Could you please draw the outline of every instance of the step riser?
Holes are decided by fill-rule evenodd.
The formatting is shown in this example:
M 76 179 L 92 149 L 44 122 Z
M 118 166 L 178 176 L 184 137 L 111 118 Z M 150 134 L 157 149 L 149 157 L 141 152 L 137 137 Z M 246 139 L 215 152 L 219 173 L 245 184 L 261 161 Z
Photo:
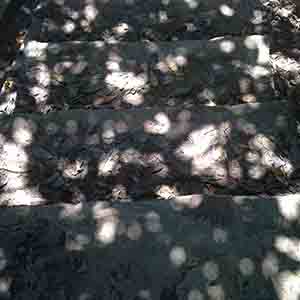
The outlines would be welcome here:
M 3 150 L 0 157 L 0 167 L 20 172 L 30 171 L 22 174 L 7 172 L 8 182 L 3 188 L 0 198 L 0 203 L 7 203 L 14 205 L 47 203 L 53 201 L 72 201 L 79 196 L 83 199 L 92 200 L 96 197 L 111 199 L 118 197 L 110 189 L 115 188 L 120 189 L 122 197 L 140 197 L 154 194 L 166 198 L 174 193 L 175 184 L 180 194 L 200 192 L 208 185 L 216 192 L 224 190 L 230 193 L 240 192 L 242 187 L 247 188 L 249 194 L 265 191 L 265 176 L 268 176 L 268 193 L 274 188 L 270 182 L 275 179 L 275 186 L 281 185 L 276 176 L 284 178 L 292 173 L 295 162 L 295 138 L 294 126 L 286 102 L 276 102 L 271 104 L 242 105 L 231 108 L 205 108 L 192 110 L 137 110 L 118 112 L 110 110 L 92 111 L 88 112 L 83 110 L 51 113 L 47 115 L 28 115 L 4 118 L 1 122 L 0 131 L 3 141 Z
M 264 17 L 263 8 L 260 1 L 230 1 L 210 0 L 192 1 L 172 0 L 164 4 L 161 0 L 147 1 L 121 1 L 117 0 L 109 1 L 96 1 L 89 3 L 79 0 L 60 1 L 50 0 L 46 4 L 44 0 L 36 16 L 35 24 L 33 27 L 32 38 L 41 41 L 91 40 L 108 39 L 121 39 L 129 41 L 137 41 L 143 38 L 162 40 L 174 38 L 181 39 L 202 39 L 211 36 L 230 34 L 239 34 L 245 31 L 253 33 L 262 33 L 266 28 L 262 21 Z
M 18 69 L 16 77 L 12 78 L 15 83 L 16 90 L 12 89 L 12 97 L 7 97 L 7 100 L 16 101 L 16 111 L 43 111 L 53 107 L 62 108 L 66 105 L 70 107 L 85 107 L 89 105 L 95 107 L 113 103 L 114 107 L 125 108 L 136 106 L 145 107 L 158 105 L 163 106 L 182 105 L 196 106 L 200 104 L 215 105 L 271 101 L 274 95 L 271 72 L 269 61 L 269 50 L 267 37 L 256 35 L 243 38 L 224 37 L 220 39 L 205 41 L 189 41 L 165 43 L 141 43 L 105 44 L 101 42 L 85 42 L 54 44 L 31 42 L 25 47 L 24 54 L 18 61 Z M 3 108 L 8 104 L 4 103 Z

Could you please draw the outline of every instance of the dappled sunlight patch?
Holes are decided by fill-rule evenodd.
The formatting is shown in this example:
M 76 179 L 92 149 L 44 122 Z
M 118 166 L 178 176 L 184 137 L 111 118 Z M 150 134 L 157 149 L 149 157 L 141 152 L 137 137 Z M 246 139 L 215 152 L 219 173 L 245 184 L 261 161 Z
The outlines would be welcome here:
M 40 86 L 32 86 L 34 87 L 30 87 L 29 89 L 31 96 L 33 96 L 37 105 L 40 104 L 47 102 L 47 101 L 49 97 L 49 92 L 50 92 L 48 88 Z
M 154 211 L 151 211 L 145 214 L 145 228 L 150 232 L 154 233 L 158 233 L 163 231 L 163 227 L 161 223 L 161 218 L 159 214 Z
M 300 215 L 300 199 L 298 194 L 292 195 L 294 194 L 290 194 L 290 195 L 283 196 L 279 196 L 275 199 L 277 199 L 277 203 L 280 214 L 288 221 L 295 221 L 299 219 Z
M 192 9 L 196 9 L 198 6 L 199 5 L 198 0 L 184 0 L 191 10 Z
M 259 152 L 255 151 L 247 151 L 245 154 L 245 160 L 250 163 L 255 164 L 253 163 L 258 163 L 260 160 L 260 156 Z
M 83 14 L 86 20 L 89 22 L 95 21 L 96 18 L 99 13 L 97 8 L 96 8 L 95 4 L 91 4 L 91 3 L 85 6 L 83 10 Z
M 88 174 L 88 164 L 86 160 L 78 159 L 77 159 L 70 161 L 66 161 L 63 167 L 62 173 L 65 178 L 74 179 L 84 179 Z
M 205 104 L 208 106 L 216 106 L 216 103 L 214 102 L 216 97 L 215 91 L 209 88 L 204 88 L 202 91 L 197 94 L 197 98 L 201 101 L 205 101 Z
M 209 281 L 213 281 L 217 280 L 220 274 L 219 267 L 215 262 L 211 261 L 206 261 L 202 268 L 202 273 L 205 278 Z
M 49 68 L 46 64 L 40 63 L 34 68 L 34 72 L 29 76 L 34 76 L 34 81 L 35 79 L 36 84 L 41 85 L 45 87 L 49 86 L 49 85 L 51 82 L 51 77 Z
M 235 41 L 227 40 L 222 40 L 220 43 L 220 50 L 225 53 L 228 54 L 229 54 L 235 51 L 236 47 L 235 43 L 233 42 Z
M 30 161 L 28 155 L 24 149 L 23 146 L 16 143 L 10 142 L 6 142 L 3 146 L 3 150 L 2 159 L 0 163 L 2 166 L 16 171 L 25 171 L 27 170 L 27 166 Z
M 59 62 L 54 65 L 53 70 L 52 77 L 55 81 L 62 82 L 64 81 L 64 78 L 63 73 L 67 73 L 71 68 L 73 66 L 74 62 L 66 60 L 65 61 Z
M 209 297 L 210 300 L 222 300 L 226 299 L 226 297 L 224 289 L 222 285 L 220 284 L 216 285 L 208 286 L 207 289 L 207 293 Z
M 136 222 L 132 222 L 129 226 L 128 224 L 127 231 L 127 237 L 131 240 L 137 240 L 141 239 L 143 232 L 143 230 L 141 224 L 139 222 L 135 221 Z
M 199 194 L 190 194 L 192 195 L 178 196 L 172 198 L 172 202 L 176 205 L 176 210 L 186 208 L 190 208 L 194 209 L 199 207 L 203 201 L 203 195 Z
M 103 123 L 102 138 L 103 142 L 106 144 L 111 144 L 115 140 L 116 136 L 114 125 L 114 122 L 112 120 L 108 120 Z
M 281 272 L 273 278 L 273 284 L 278 296 L 279 300 L 298 300 L 300 296 L 300 272 L 299 270 L 295 272 L 287 271 L 283 271 Z
M 128 194 L 126 186 L 125 186 L 122 184 L 117 184 L 113 187 L 112 192 L 112 201 L 124 200 L 128 198 Z
M 267 168 L 273 170 L 280 169 L 281 173 L 287 176 L 291 174 L 293 170 L 293 167 L 290 161 L 286 158 L 284 158 L 280 156 L 275 153 L 276 146 L 275 145 L 266 135 L 262 134 L 258 134 L 249 140 L 249 147 L 255 151 L 259 152 L 261 156 L 261 168 Z
M 124 101 L 133 106 L 137 106 L 142 105 L 145 101 L 144 95 L 140 93 L 136 93 L 132 94 L 130 93 L 124 96 Z
M 98 166 L 98 176 L 108 176 L 112 174 L 112 173 L 115 169 L 117 167 L 120 156 L 120 155 L 119 151 L 116 150 L 112 150 L 110 153 L 103 155 L 99 161 Z
M 12 135 L 15 142 L 19 145 L 26 146 L 30 145 L 33 141 L 33 136 L 37 129 L 36 125 L 33 121 L 24 119 L 20 117 L 19 117 L 14 120 L 12 130 Z
M 262 179 L 265 175 L 267 171 L 266 167 L 265 167 L 262 165 L 258 164 L 258 165 L 251 166 L 249 167 L 247 172 L 249 177 L 255 180 L 257 180 Z
M 167 12 L 164 10 L 160 10 L 158 14 L 158 19 L 160 23 L 166 23 L 169 19 Z
M 266 12 L 262 10 L 256 9 L 254 9 L 253 12 L 253 16 L 250 20 L 251 23 L 255 25 L 258 25 L 263 23 L 264 21 L 264 17 L 266 17 Z
M 32 188 L 33 189 L 27 188 L 29 189 L 22 189 L 3 194 L 1 198 L 0 202 L 5 202 L 6 198 L 12 202 L 7 204 L 17 206 L 19 205 L 22 206 L 30 206 L 41 205 L 47 203 L 47 199 L 42 196 L 37 190 Z
M 111 72 L 116 72 L 121 71 L 120 63 L 117 61 L 107 60 L 106 63 L 106 69 Z
M 145 121 L 144 126 L 144 130 L 146 133 L 157 134 L 163 135 L 168 133 L 168 132 L 171 128 L 171 121 L 167 115 L 165 113 L 161 112 L 162 113 L 158 113 L 154 116 L 153 120 L 149 120 Z
M 192 167 L 191 174 L 196 175 L 203 175 L 203 172 L 208 172 L 213 169 L 216 171 L 214 175 L 218 177 L 227 177 L 227 173 L 222 163 L 226 158 L 227 154 L 223 146 L 226 144 L 231 130 L 230 123 L 224 122 L 218 128 L 213 125 L 207 125 L 200 129 L 195 131 L 191 132 L 189 136 L 185 142 L 175 150 L 175 155 L 179 158 L 184 161 L 191 161 Z
M 266 36 L 254 35 L 250 35 L 252 36 L 247 36 L 244 41 L 244 44 L 248 49 L 257 51 L 257 64 L 266 65 L 269 63 L 269 57 L 270 59 L 269 52 L 270 52 L 268 42 L 266 38 Z
M 203 129 L 196 130 L 190 133 L 188 138 L 176 151 L 176 155 L 181 158 L 185 160 L 191 159 L 191 158 L 195 157 L 195 155 L 199 154 L 200 156 L 203 155 L 210 149 L 211 145 L 216 145 L 218 137 L 218 133 L 217 128 L 213 125 L 207 125 L 202 128 Z
M 69 20 L 67 20 L 63 26 L 63 28 L 62 26 L 63 30 L 66 34 L 70 34 L 76 29 L 76 25 L 73 21 Z
M 281 253 L 283 253 L 289 257 L 290 258 L 298 262 L 300 262 L 300 240 L 296 238 L 293 238 L 286 236 L 281 235 L 276 237 L 274 243 L 275 248 Z
M 89 245 L 91 241 L 91 238 L 86 235 L 81 233 L 73 234 L 72 235 L 71 233 L 67 235 L 67 237 L 65 245 L 66 250 L 71 251 L 82 251 L 86 248 L 85 247 Z
M 263 260 L 262 263 L 262 272 L 265 278 L 271 278 L 279 272 L 279 260 L 277 255 L 273 252 L 269 252 Z
M 196 289 L 193 289 L 189 291 L 187 296 L 187 300 L 204 300 L 205 298 L 203 294 L 200 290 L 195 288 Z
M 234 16 L 235 12 L 235 10 L 226 4 L 221 4 L 223 5 L 220 5 L 219 9 L 222 14 L 227 17 L 230 17 Z
M 115 26 L 112 28 L 113 33 L 119 37 L 126 35 L 130 30 L 131 29 L 129 25 L 130 24 L 124 23 L 126 22 L 122 22 L 120 23 L 119 23 Z
M 0 106 L 0 111 L 9 114 L 13 113 L 15 109 L 18 95 L 17 91 L 3 91 L 4 89 L 4 85 L 2 89 L 0 92 L 1 97 Z
M 168 55 L 156 64 L 155 68 L 161 72 L 166 74 L 167 73 L 179 72 L 180 68 L 181 68 L 187 65 L 188 63 L 187 57 L 183 54 L 179 53 L 181 52 L 183 52 L 179 50 L 181 49 L 177 49 L 178 54 L 170 54 Z
M 94 297 L 93 296 L 91 293 L 88 292 L 84 292 L 80 294 L 78 298 L 78 300 L 90 300 Z
M 270 70 L 268 68 L 258 65 L 254 66 L 249 66 L 247 70 L 247 72 L 252 78 L 256 80 L 270 76 L 271 74 Z
M 119 217 L 119 211 L 113 208 L 105 207 L 105 204 L 101 203 L 96 203 L 98 204 L 95 204 L 92 210 L 94 220 L 97 222 L 97 228 L 95 234 L 95 238 L 100 242 L 105 245 L 113 243 L 118 235 L 119 227 L 121 223 Z
M 249 276 L 254 275 L 255 269 L 255 265 L 251 259 L 247 258 L 244 258 L 240 260 L 239 265 L 239 269 L 242 275 L 247 276 Z
M 253 103 L 257 101 L 257 99 L 255 95 L 255 94 L 248 93 L 250 94 L 245 94 L 241 96 L 241 101 L 245 103 Z
M 175 186 L 167 185 L 161 185 L 156 188 L 155 193 L 159 198 L 166 199 L 170 199 L 176 197 L 178 194 L 178 192 Z
M 132 89 L 139 90 L 145 88 L 148 80 L 147 75 L 144 73 L 137 75 L 132 72 L 128 72 L 114 71 L 106 76 L 105 80 L 106 84 L 116 88 L 128 90 Z
M 6 267 L 8 262 L 6 256 L 5 252 L 3 248 L 0 248 L 0 271 L 2 272 L 4 271 Z
M 29 41 L 26 45 L 23 52 L 25 56 L 25 57 L 32 58 L 37 58 L 40 60 L 46 59 L 47 57 L 46 53 L 48 48 L 48 43 L 40 43 L 36 41 Z
M 180 267 L 186 263 L 187 261 L 187 254 L 185 248 L 181 246 L 173 246 L 171 250 L 169 256 L 170 262 L 176 267 Z
M 20 176 L 20 174 L 16 173 L 12 173 L 8 172 L 7 175 L 7 182 L 5 186 L 5 187 L 7 191 L 14 191 L 18 189 L 22 189 L 27 187 L 28 186 L 32 185 L 30 176 L 28 174 L 24 174 L 27 176 Z
M 139 291 L 137 296 L 140 297 L 137 299 L 144 300 L 151 300 L 153 299 L 151 295 L 151 291 L 148 289 L 144 289 Z
M 9 276 L 1 276 L 0 279 L 0 296 L 6 298 L 4 299 L 9 299 L 11 295 L 11 291 L 10 291 L 12 283 L 13 283 L 13 278 Z
M 100 242 L 105 245 L 111 244 L 115 241 L 117 236 L 118 230 L 119 219 L 115 217 L 110 217 L 110 218 L 106 220 L 105 219 L 96 227 L 98 227 L 95 233 L 95 238 Z
M 70 219 L 75 221 L 79 221 L 80 219 L 84 218 L 83 211 L 83 205 L 84 204 L 80 203 L 76 205 L 63 205 L 59 213 L 59 219 Z
M 216 243 L 224 243 L 228 242 L 228 231 L 222 228 L 214 228 L 213 231 L 213 238 Z

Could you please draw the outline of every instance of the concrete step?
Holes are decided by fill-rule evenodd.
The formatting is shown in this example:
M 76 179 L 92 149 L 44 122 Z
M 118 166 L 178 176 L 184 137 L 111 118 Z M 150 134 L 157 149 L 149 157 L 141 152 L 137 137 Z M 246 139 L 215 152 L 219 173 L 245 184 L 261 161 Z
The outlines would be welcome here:
M 261 33 L 267 28 L 266 23 L 268 24 L 261 0 L 250 1 L 246 0 L 239 1 L 222 0 L 202 0 L 186 1 L 178 0 L 162 1 L 158 0 L 146 1 L 139 0 L 133 1 L 123 1 L 119 0 L 103 1 L 99 0 L 93 1 L 72 0 L 64 1 L 49 0 L 42 1 L 35 11 L 35 23 L 33 27 L 32 38 L 41 41 L 54 42 L 70 40 L 117 40 L 138 41 L 142 39 L 159 40 L 186 39 L 200 39 L 227 34 L 256 33 Z
M 112 201 L 158 197 L 167 199 L 173 196 L 204 192 L 230 194 L 268 194 L 285 193 L 297 188 L 297 173 L 299 169 L 299 143 L 296 131 L 296 125 L 287 103 L 277 101 L 272 103 L 256 104 L 246 104 L 229 107 L 201 107 L 190 109 L 171 108 L 135 109 L 124 111 L 116 111 L 107 109 L 90 111 L 84 110 L 73 110 L 44 114 L 24 114 L 2 117 L 0 123 L 1 151 L 0 156 L 1 186 L 0 205 L 35 205 L 62 202 L 83 202 L 98 199 Z
M 299 195 L 266 198 L 260 197 L 224 197 L 192 195 L 183 199 L 178 198 L 169 203 L 165 201 L 152 201 L 109 205 L 103 202 L 81 205 L 61 205 L 34 207 L 2 208 L 0 212 L 1 268 L 1 295 L 3 299 L 145 299 L 162 300 L 176 299 L 180 300 L 193 299 L 274 299 L 285 300 L 296 299 L 299 294 L 300 277 L 298 268 L 299 256 L 298 217 Z
M 242 38 L 228 36 L 210 40 L 149 43 L 145 42 L 131 43 L 78 42 L 50 43 L 28 42 L 17 63 L 16 72 L 12 74 L 9 88 L 3 90 L 1 110 L 10 113 L 14 111 L 45 111 L 72 108 L 100 108 L 106 105 L 116 108 L 167 106 L 194 107 L 201 105 L 229 105 L 252 102 L 267 102 L 274 99 L 273 81 L 269 61 L 269 54 L 268 37 L 261 35 L 253 35 Z

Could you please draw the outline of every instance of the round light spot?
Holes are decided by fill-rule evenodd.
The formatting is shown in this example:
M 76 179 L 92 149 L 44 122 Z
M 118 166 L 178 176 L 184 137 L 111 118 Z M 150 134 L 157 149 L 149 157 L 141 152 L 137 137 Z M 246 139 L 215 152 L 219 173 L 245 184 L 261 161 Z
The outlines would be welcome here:
M 253 262 L 248 258 L 244 258 L 240 261 L 239 266 L 239 268 L 242 274 L 246 276 L 249 276 L 253 274 L 255 270 L 255 266 Z
M 222 51 L 227 54 L 232 53 L 236 48 L 236 47 L 233 41 L 227 40 L 223 40 L 225 41 L 220 42 L 220 47 L 221 51 Z
M 205 278 L 206 278 L 210 281 L 213 281 L 217 279 L 219 275 L 219 268 L 217 264 L 211 261 L 205 263 L 202 269 L 202 272 Z
M 179 246 L 177 246 L 173 248 L 170 253 L 170 259 L 173 264 L 178 267 L 182 265 L 186 262 L 187 258 L 187 256 L 186 252 L 184 248 Z
M 219 9 L 220 9 L 220 11 L 223 15 L 228 17 L 232 17 L 235 13 L 234 9 L 233 9 L 227 5 L 226 4 L 222 4 Z
M 189 291 L 188 296 L 188 300 L 204 300 L 204 297 L 202 293 L 197 289 L 192 289 L 194 290 Z

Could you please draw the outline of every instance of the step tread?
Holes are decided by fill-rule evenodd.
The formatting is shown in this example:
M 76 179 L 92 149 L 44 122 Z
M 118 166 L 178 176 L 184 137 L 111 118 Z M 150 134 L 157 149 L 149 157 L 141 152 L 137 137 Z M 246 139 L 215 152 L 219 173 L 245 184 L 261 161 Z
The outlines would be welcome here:
M 231 299 L 251 298 L 255 294 L 257 298 L 277 299 L 276 293 L 283 295 L 280 299 L 290 299 L 299 285 L 299 271 L 287 272 L 291 267 L 291 261 L 298 260 L 297 241 L 294 236 L 286 236 L 286 224 L 290 224 L 289 231 L 296 232 L 297 227 L 289 222 L 291 217 L 278 207 L 280 203 L 290 203 L 296 210 L 299 205 L 299 195 L 266 198 L 260 197 L 217 197 L 202 195 L 193 195 L 194 199 L 201 200 L 199 207 L 189 210 L 165 201 L 158 201 L 108 205 L 102 202 L 82 205 L 59 205 L 36 207 L 2 208 L 0 214 L 0 236 L 3 243 L 2 249 L 4 274 L 2 280 L 6 289 L 1 293 L 9 299 L 45 297 L 63 299 L 80 297 L 111 300 L 121 297 L 132 300 L 138 295 L 150 295 L 153 300 L 168 299 L 165 295 L 176 295 L 176 299 L 182 300 L 206 293 L 210 294 L 225 295 Z M 217 209 L 221 203 L 226 204 L 227 209 Z M 280 252 L 280 256 L 275 255 L 274 248 Z
M 197 39 L 211 36 L 227 34 L 239 34 L 243 32 L 254 33 L 262 33 L 266 27 L 264 9 L 261 1 L 248 1 L 212 0 L 190 1 L 172 0 L 165 3 L 159 0 L 148 1 L 122 1 L 118 0 L 106 1 L 97 0 L 90 3 L 85 3 L 80 0 L 59 1 L 51 0 L 42 4 L 40 9 L 35 13 L 36 17 L 32 33 L 32 38 L 41 41 L 57 41 L 81 39 L 87 40 L 111 39 L 132 41 L 144 38 L 159 40 L 175 38 L 180 39 Z
M 16 75 L 11 78 L 14 88 L 8 91 L 11 95 L 6 98 L 2 105 L 2 111 L 9 101 L 16 104 L 16 111 L 40 111 L 52 109 L 59 109 L 83 107 L 98 108 L 104 105 L 110 105 L 117 109 L 137 106 L 141 107 L 164 106 L 195 106 L 203 104 L 213 105 L 234 104 L 246 102 L 269 101 L 274 99 L 274 93 L 269 55 L 268 36 L 260 35 L 252 35 L 241 38 L 228 36 L 206 41 L 191 40 L 187 41 L 151 43 L 142 42 L 109 44 L 102 42 L 84 42 L 40 43 L 32 40 L 25 46 L 24 54 L 18 58 Z
M 217 193 L 271 193 L 275 191 L 286 192 L 290 186 L 289 181 L 297 167 L 300 156 L 296 133 L 296 126 L 286 101 L 261 104 L 247 104 L 230 107 L 204 107 L 196 109 L 134 109 L 130 111 L 98 110 L 93 111 L 74 110 L 44 114 L 22 114 L 0 119 L 0 133 L 3 140 L 3 146 L 0 157 L 0 169 L 3 173 L 3 186 L 0 197 L 0 204 L 23 205 L 35 205 L 43 203 L 59 202 L 88 201 L 95 198 L 116 199 L 155 196 L 168 197 L 173 194 L 183 194 L 203 191 L 208 187 Z

